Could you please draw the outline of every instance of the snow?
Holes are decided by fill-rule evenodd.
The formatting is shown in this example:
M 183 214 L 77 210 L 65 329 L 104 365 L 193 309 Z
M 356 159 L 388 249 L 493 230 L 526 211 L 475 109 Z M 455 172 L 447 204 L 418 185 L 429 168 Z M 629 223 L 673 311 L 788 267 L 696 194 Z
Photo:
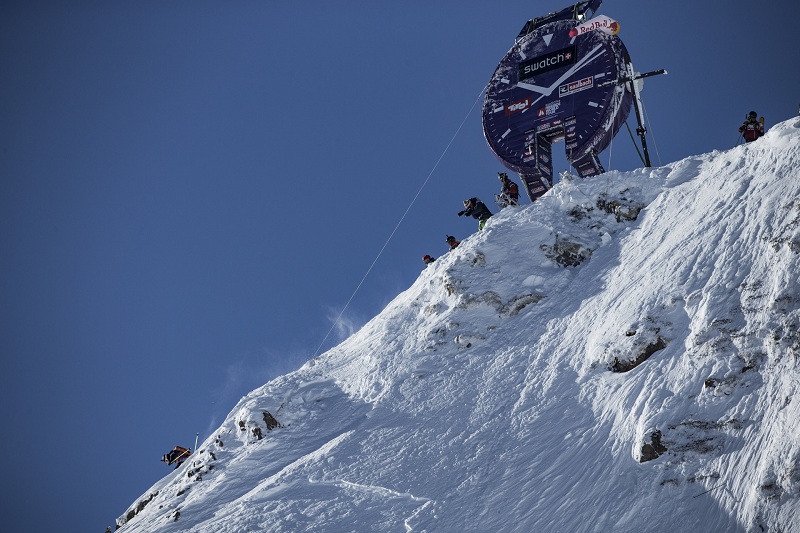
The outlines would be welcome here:
M 500 211 L 478 232 L 422 270 L 416 282 L 344 343 L 246 395 L 188 461 L 151 487 L 118 518 L 122 532 L 367 531 L 517 531 L 522 532 L 745 531 L 800 532 L 800 402 L 797 397 L 800 345 L 800 118 L 776 125 L 759 142 L 694 157 L 663 167 L 608 173 L 587 180 L 565 175 L 556 187 L 533 204 Z M 270 411 L 285 427 L 266 431 L 262 412 Z M 265 437 L 259 440 L 251 430 L 258 425 Z

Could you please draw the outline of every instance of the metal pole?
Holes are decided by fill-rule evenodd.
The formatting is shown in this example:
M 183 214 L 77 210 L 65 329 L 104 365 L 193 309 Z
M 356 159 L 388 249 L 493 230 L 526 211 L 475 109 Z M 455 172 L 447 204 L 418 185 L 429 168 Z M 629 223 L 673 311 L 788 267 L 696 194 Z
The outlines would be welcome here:
M 632 94 L 633 104 L 637 120 L 638 126 L 636 131 L 641 139 L 644 157 L 644 162 L 647 167 L 651 167 L 651 164 L 645 138 L 646 129 L 643 123 L 640 108 L 640 98 L 635 86 L 635 80 L 662 74 L 667 74 L 666 70 L 662 69 L 638 75 L 634 75 L 632 63 L 626 53 L 626 58 L 628 70 L 628 76 L 617 80 L 609 81 L 599 84 L 599 87 L 627 83 Z
M 650 167 L 652 166 L 650 161 L 649 154 L 646 143 L 646 135 L 645 137 L 646 129 L 641 118 L 640 107 L 640 102 L 638 93 L 635 87 L 635 81 L 632 63 L 628 62 L 629 76 L 629 84 L 631 92 L 633 96 L 633 102 L 638 126 L 636 130 L 637 133 L 640 137 L 643 150 L 645 166 Z
M 198 441 L 199 437 L 199 433 L 196 433 L 196 438 L 194 451 L 196 452 L 197 450 Z

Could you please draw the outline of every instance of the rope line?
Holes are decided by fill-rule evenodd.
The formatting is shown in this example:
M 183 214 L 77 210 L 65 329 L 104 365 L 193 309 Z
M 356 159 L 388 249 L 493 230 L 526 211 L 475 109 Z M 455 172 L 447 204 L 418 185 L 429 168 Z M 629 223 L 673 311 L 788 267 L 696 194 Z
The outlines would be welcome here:
M 458 135 L 480 99 L 485 89 L 482 89 L 478 95 L 456 131 L 432 168 L 396 225 L 362 278 L 321 342 L 314 353 L 313 358 L 317 357 L 324 344 L 334 329 L 340 322 L 341 318 L 365 281 L 405 218 L 436 170 Z
M 632 132 L 626 120 L 625 125 L 627 130 L 630 136 L 632 142 L 641 161 L 644 166 L 645 162 L 641 152 L 635 140 Z
M 642 101 L 642 109 L 644 113 L 648 128 L 650 132 L 651 138 L 655 147 L 659 165 L 663 165 L 662 164 L 655 137 L 652 128 L 645 106 Z

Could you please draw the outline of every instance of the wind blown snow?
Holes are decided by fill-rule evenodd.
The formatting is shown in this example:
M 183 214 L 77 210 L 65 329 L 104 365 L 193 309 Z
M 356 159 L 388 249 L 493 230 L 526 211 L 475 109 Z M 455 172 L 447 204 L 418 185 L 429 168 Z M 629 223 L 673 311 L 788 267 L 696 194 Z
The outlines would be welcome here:
M 372 531 L 485 532 L 800 531 L 800 151 L 800 118 L 778 124 L 757 142 L 686 159 L 667 166 L 581 179 L 568 176 L 534 204 L 500 211 L 479 231 L 423 270 L 416 282 L 344 343 L 246 395 L 191 458 L 144 493 L 117 521 L 121 532 Z M 267 430 L 267 411 L 284 426 Z

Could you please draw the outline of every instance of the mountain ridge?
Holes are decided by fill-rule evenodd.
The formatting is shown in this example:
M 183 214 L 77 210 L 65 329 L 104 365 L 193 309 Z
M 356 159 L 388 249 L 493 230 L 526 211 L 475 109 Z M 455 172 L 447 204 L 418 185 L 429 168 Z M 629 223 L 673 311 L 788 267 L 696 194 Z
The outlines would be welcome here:
M 190 460 L 151 488 L 116 521 L 123 531 L 738 531 L 800 531 L 800 408 L 797 401 L 800 348 L 800 118 L 777 124 L 759 141 L 730 150 L 691 157 L 663 167 L 609 173 L 586 180 L 566 175 L 549 193 L 529 206 L 500 210 L 485 227 L 422 271 L 418 279 L 350 338 L 297 370 L 267 383 L 244 397 Z M 262 419 L 265 410 L 286 426 L 268 431 Z

